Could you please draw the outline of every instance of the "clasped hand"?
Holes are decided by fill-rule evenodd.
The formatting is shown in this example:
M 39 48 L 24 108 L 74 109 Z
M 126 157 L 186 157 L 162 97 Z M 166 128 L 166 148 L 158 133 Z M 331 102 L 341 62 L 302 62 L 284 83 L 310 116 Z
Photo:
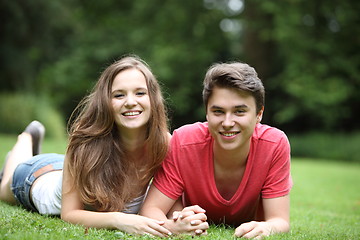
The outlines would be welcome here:
M 181 211 L 175 211 L 174 210 L 172 220 L 173 218 L 173 223 L 174 229 L 172 229 L 172 232 L 176 234 L 180 234 L 201 235 L 207 235 L 207 230 L 209 226 L 207 222 L 207 217 L 205 214 L 205 210 L 198 206 L 199 205 L 194 205 L 192 206 L 186 207 Z

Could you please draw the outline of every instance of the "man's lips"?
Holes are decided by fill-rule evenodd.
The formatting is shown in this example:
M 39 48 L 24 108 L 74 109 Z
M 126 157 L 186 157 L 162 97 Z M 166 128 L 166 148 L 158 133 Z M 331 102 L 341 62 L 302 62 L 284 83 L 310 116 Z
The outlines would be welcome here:
M 227 137 L 232 137 L 240 133 L 240 131 L 233 131 L 229 132 L 220 132 L 219 131 L 220 135 Z

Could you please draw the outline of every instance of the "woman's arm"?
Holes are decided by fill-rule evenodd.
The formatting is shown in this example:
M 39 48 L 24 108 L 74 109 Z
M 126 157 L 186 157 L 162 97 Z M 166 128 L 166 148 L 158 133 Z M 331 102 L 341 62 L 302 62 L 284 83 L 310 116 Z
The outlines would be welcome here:
M 262 199 L 263 203 L 264 213 L 264 217 L 265 221 L 260 222 L 254 221 L 242 224 L 235 230 L 235 236 L 239 237 L 250 238 L 268 236 L 272 234 L 277 233 L 288 232 L 290 229 L 290 197 L 291 196 L 287 195 L 282 197 L 267 199 Z
M 82 202 L 79 194 L 76 188 L 72 187 L 72 183 L 70 174 L 68 170 L 66 162 L 65 161 L 63 174 L 62 197 L 62 201 L 61 218 L 65 221 L 75 224 L 79 224 L 87 227 L 117 229 L 132 234 L 143 234 L 147 233 L 155 236 L 164 237 L 171 235 L 171 232 L 162 226 L 163 222 L 137 215 L 118 212 L 96 212 L 84 210 L 84 206 Z

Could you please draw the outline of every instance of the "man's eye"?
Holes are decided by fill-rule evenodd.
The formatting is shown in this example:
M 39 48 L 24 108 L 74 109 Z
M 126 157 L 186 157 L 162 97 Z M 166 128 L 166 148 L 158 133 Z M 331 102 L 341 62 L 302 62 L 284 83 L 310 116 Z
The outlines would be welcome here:
M 213 113 L 217 115 L 219 115 L 223 113 L 223 111 L 221 110 L 213 110 Z
M 243 110 L 238 110 L 234 112 L 236 113 L 235 114 L 241 115 L 239 114 L 244 114 L 246 112 Z

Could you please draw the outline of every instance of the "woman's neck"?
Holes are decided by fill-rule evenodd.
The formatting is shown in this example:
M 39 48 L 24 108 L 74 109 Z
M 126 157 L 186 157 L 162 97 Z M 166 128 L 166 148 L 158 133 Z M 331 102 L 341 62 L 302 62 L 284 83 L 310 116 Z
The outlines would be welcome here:
M 121 132 L 120 136 L 124 147 L 129 153 L 137 153 L 141 150 L 143 149 L 145 143 L 146 137 L 144 132 L 135 131 L 129 132 L 131 131 L 127 132 Z

